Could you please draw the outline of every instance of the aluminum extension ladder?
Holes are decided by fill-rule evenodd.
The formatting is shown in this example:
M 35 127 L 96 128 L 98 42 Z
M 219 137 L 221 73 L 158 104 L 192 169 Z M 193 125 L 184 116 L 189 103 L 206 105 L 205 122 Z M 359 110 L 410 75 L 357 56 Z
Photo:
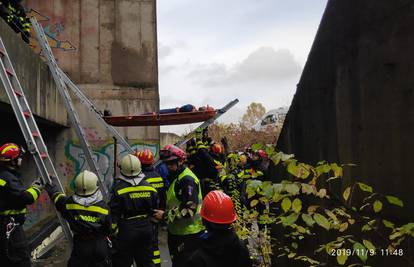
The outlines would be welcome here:
M 84 130 L 81 126 L 81 124 L 78 113 L 76 111 L 73 104 L 65 82 L 63 81 L 62 72 L 60 71 L 47 40 L 47 38 L 43 30 L 43 29 L 34 17 L 30 18 L 32 25 L 35 30 L 37 34 L 37 39 L 42 49 L 42 54 L 46 57 L 50 72 L 51 72 L 57 86 L 58 90 L 62 97 L 70 120 L 71 124 L 74 128 L 79 141 L 86 158 L 89 168 L 98 176 L 98 180 L 100 185 L 100 191 L 102 192 L 104 199 L 108 200 L 108 191 L 104 183 L 104 180 L 98 166 L 93 157 L 93 152 L 86 138 Z
M 32 155 L 40 173 L 43 184 L 51 183 L 51 176 L 56 177 L 58 182 L 58 186 L 61 191 L 64 192 L 63 186 L 61 184 L 43 139 L 26 98 L 24 92 L 18 79 L 1 37 L 0 38 L 0 68 L 1 66 L 0 77 L 17 120 L 27 144 L 28 150 Z M 67 223 L 56 209 L 55 209 L 64 234 L 70 243 L 72 243 L 72 234 Z M 54 207 L 53 200 L 51 205 Z
M 42 45 L 42 50 L 48 61 L 49 62 L 53 62 L 56 64 L 49 64 L 49 67 L 51 67 L 59 73 L 64 82 L 88 109 L 96 118 L 100 124 L 106 128 L 124 147 L 129 153 L 133 154 L 135 152 L 128 142 L 125 139 L 115 128 L 105 122 L 103 118 L 103 114 L 96 107 L 93 103 L 82 91 L 59 67 L 56 63 L 42 26 L 38 23 L 35 17 L 31 17 L 31 22 L 37 34 L 37 38 Z M 43 49 L 44 45 L 45 49 Z

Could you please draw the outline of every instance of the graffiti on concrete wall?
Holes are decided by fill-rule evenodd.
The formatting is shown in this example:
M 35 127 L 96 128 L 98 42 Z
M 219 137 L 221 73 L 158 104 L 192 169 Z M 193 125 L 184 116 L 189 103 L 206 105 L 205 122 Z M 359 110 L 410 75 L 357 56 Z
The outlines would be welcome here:
M 65 156 L 67 160 L 59 166 L 67 180 L 70 181 L 81 171 L 88 168 L 89 170 L 85 154 L 79 144 L 69 141 L 65 147 Z M 105 185 L 109 188 L 113 184 L 114 168 L 114 144 L 112 141 L 101 146 L 93 148 L 95 163 L 96 161 L 100 171 L 104 178 Z M 134 143 L 131 145 L 134 150 L 149 149 L 157 156 L 158 151 L 158 144 L 152 144 Z M 117 154 L 118 160 L 128 153 L 126 149 L 121 144 L 117 144 Z
M 61 50 L 66 51 L 73 51 L 77 49 L 70 41 L 62 39 L 62 35 L 64 34 L 65 29 L 64 22 L 56 20 L 52 21 L 49 17 L 41 13 L 34 9 L 30 9 L 27 14 L 30 17 L 35 17 L 38 21 L 44 28 L 45 33 L 48 39 L 49 44 L 52 48 Z M 34 35 L 30 39 L 30 45 L 36 53 L 40 53 L 41 49 Z
M 66 142 L 65 151 L 65 161 L 58 166 L 64 177 L 60 177 L 62 181 L 66 180 L 65 189 L 68 194 L 72 194 L 69 188 L 69 184 L 79 172 L 85 169 L 89 169 L 83 150 L 78 143 L 72 141 Z M 49 199 L 46 192 L 43 192 L 35 204 L 29 206 L 29 211 L 25 225 L 25 229 L 30 229 L 29 234 L 32 234 L 38 230 L 38 226 L 47 220 L 47 219 L 55 216 Z M 102 145 L 93 146 L 94 158 L 104 178 L 105 185 L 109 188 L 113 184 L 114 168 L 114 142 L 108 142 Z M 138 142 L 133 142 L 131 145 L 134 150 L 149 149 L 156 155 L 158 154 L 159 144 L 145 144 Z M 121 145 L 117 143 L 117 155 L 118 159 L 127 154 L 127 150 Z M 93 134 L 90 130 L 89 137 Z

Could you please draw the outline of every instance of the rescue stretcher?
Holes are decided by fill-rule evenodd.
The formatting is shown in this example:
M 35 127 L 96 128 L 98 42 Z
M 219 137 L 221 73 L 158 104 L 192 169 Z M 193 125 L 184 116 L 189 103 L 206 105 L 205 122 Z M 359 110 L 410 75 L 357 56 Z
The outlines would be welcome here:
M 118 116 L 104 116 L 103 119 L 109 124 L 113 126 L 119 127 L 142 126 L 153 126 L 174 125 L 194 123 L 207 121 L 212 118 L 216 115 L 218 111 L 214 109 L 209 109 L 209 110 L 186 112 L 172 113 L 168 113 L 164 114 L 156 113 L 140 115 Z

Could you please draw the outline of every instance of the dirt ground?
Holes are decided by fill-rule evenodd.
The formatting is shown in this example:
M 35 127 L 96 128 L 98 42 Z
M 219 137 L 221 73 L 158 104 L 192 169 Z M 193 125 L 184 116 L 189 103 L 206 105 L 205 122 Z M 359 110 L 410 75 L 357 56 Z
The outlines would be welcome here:
M 67 267 L 67 261 L 69 258 L 71 249 L 67 241 L 63 239 L 62 240 L 56 247 L 56 248 L 49 252 L 44 258 L 37 261 L 33 263 L 34 267 Z M 167 232 L 164 230 L 160 230 L 159 241 L 161 256 L 162 267 L 171 267 L 170 257 L 169 256 L 167 242 Z

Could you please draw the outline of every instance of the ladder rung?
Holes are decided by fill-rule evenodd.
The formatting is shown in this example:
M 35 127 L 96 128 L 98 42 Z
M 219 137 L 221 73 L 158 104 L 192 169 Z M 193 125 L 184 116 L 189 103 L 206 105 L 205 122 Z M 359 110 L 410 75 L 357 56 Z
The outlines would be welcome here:
M 47 158 L 47 154 L 45 153 L 40 153 L 40 157 L 43 158 Z
M 14 93 L 18 96 L 20 97 L 24 95 L 16 90 L 14 90 Z
M 37 132 L 32 132 L 32 136 L 34 137 L 38 137 L 41 135 Z
M 25 111 L 24 113 L 23 111 L 24 116 L 26 117 L 30 117 L 30 112 L 29 111 Z
M 8 75 L 13 77 L 14 75 L 14 74 L 11 70 L 7 69 L 6 68 L 6 72 Z

